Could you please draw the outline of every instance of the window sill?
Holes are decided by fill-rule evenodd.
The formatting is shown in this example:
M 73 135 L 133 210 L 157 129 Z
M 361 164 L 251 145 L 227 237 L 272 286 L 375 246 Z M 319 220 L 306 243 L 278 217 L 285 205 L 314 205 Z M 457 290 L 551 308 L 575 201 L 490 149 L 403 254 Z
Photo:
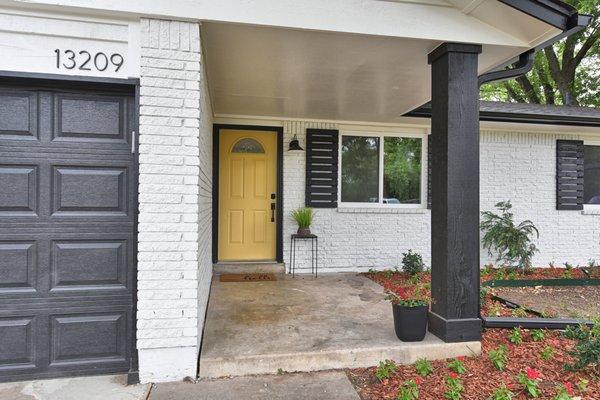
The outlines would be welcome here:
M 393 207 L 348 207 L 338 207 L 337 210 L 338 213 L 349 213 L 372 214 L 424 214 L 430 211 L 425 208 L 417 207 L 413 208 Z

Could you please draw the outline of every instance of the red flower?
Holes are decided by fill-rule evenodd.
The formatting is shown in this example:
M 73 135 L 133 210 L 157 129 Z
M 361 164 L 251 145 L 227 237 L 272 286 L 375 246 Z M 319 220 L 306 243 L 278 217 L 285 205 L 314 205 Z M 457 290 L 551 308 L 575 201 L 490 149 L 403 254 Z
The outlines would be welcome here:
M 461 356 L 457 357 L 458 360 L 462 361 L 466 360 L 466 356 Z
M 420 377 L 416 377 L 415 380 L 416 385 L 421 385 L 423 383 L 423 379 Z
M 540 374 L 539 372 L 534 369 L 527 367 L 526 371 L 528 379 L 533 380 L 539 378 Z
M 567 392 L 570 396 L 573 396 L 574 394 L 574 392 L 572 384 L 569 382 L 564 382 L 564 386 Z
M 452 372 L 449 373 L 449 377 L 453 379 L 457 379 L 458 378 L 458 374 L 457 373 L 452 371 Z

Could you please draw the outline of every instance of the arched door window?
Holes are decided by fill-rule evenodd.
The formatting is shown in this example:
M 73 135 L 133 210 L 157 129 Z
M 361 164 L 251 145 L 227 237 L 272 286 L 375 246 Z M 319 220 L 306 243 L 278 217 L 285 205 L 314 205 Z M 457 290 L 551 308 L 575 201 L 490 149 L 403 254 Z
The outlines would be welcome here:
M 235 143 L 232 149 L 232 153 L 247 153 L 264 154 L 265 152 L 263 146 L 256 140 L 252 138 L 242 138 Z

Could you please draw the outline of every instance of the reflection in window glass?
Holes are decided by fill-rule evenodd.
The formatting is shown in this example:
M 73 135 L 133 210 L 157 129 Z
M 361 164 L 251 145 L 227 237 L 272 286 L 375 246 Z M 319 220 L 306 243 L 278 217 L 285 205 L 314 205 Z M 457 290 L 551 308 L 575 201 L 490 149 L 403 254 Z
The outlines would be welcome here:
M 265 152 L 261 144 L 256 140 L 252 138 L 244 138 L 237 141 L 233 147 L 232 152 L 235 153 L 265 153 Z
M 341 149 L 342 157 L 341 186 L 341 202 L 350 202 L 375 203 L 379 202 L 378 188 L 379 176 L 379 138 L 375 137 L 347 136 L 343 136 Z
M 584 204 L 600 204 L 600 146 L 584 146 Z
M 391 137 L 384 138 L 384 175 L 383 179 L 384 203 L 391 204 L 419 204 L 421 200 L 420 198 L 421 176 L 421 139 L 415 138 Z

